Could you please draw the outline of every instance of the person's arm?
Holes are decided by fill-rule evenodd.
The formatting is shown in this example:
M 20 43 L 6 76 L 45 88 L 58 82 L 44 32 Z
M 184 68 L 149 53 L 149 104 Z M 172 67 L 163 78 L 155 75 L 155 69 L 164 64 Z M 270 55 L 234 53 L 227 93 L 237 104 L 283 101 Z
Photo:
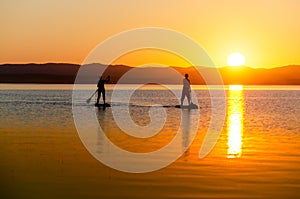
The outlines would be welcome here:
M 110 75 L 107 76 L 109 77 L 105 78 L 107 79 L 103 81 L 108 82 L 110 81 Z

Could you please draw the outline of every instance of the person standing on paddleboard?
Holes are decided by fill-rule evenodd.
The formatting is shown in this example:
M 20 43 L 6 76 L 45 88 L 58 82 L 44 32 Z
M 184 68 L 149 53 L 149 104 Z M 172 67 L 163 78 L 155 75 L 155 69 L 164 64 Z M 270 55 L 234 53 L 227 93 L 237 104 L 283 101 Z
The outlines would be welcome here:
M 110 81 L 110 77 L 109 74 L 107 78 L 105 81 L 102 77 L 102 75 L 100 78 L 97 85 L 98 89 L 97 90 L 98 92 L 96 105 L 99 105 L 99 101 L 101 97 L 101 92 L 102 94 L 102 96 L 104 104 L 105 104 L 105 88 L 104 86 L 105 82 L 109 82 Z
M 190 107 L 191 99 L 191 93 L 190 80 L 188 79 L 189 75 L 187 74 L 185 74 L 185 78 L 183 80 L 183 87 L 181 99 L 181 106 L 183 106 L 183 102 L 185 98 L 185 96 L 186 96 L 188 100 L 188 104 Z

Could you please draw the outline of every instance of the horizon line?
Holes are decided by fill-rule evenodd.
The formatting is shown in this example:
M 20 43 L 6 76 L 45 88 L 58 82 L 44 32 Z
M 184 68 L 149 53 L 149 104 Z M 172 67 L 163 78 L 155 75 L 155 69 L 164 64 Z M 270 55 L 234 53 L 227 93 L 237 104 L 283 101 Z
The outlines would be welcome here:
M 227 66 L 229 65 L 221 66 L 215 66 L 215 68 L 236 68 L 236 69 L 241 68 L 261 69 L 270 69 L 286 67 L 291 66 L 299 66 L 300 68 L 300 64 L 286 64 L 286 65 L 270 67 L 261 67 L 257 66 L 255 67 L 246 65 L 240 66 Z M 65 62 L 44 62 L 40 63 L 34 62 L 30 62 L 26 63 L 0 63 L 0 67 L 2 65 L 31 65 L 29 64 L 38 65 L 55 64 L 59 64 L 74 65 L 83 66 L 82 64 Z M 138 67 L 143 68 L 143 66 L 135 66 L 124 64 L 111 64 L 93 63 L 86 63 L 88 64 L 83 64 L 85 65 L 96 64 L 112 66 L 121 66 L 134 67 Z M 177 66 L 171 65 L 165 66 L 153 66 L 153 68 L 175 67 L 178 68 L 188 68 L 197 67 L 195 66 L 181 66 L 175 65 Z M 214 67 L 205 66 L 201 66 L 199 67 L 210 68 L 214 68 Z

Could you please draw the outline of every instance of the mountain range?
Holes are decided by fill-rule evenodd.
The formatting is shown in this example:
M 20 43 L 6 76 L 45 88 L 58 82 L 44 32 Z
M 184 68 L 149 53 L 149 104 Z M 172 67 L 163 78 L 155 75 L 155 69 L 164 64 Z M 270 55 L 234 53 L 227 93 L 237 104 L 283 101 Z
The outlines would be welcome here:
M 182 84 L 182 77 L 185 73 L 189 74 L 192 84 L 206 84 L 201 74 L 209 74 L 215 69 L 204 67 L 198 67 L 198 71 L 195 67 L 188 67 L 186 68 L 173 66 L 169 67 L 147 67 L 139 68 L 123 65 L 111 65 L 107 66 L 102 64 L 92 64 L 94 68 L 101 69 L 103 72 L 104 79 L 107 75 L 111 75 L 111 79 L 110 83 L 155 83 L 157 82 L 165 84 Z M 0 65 L 0 83 L 53 83 L 58 84 L 62 83 L 73 84 L 77 74 L 81 67 L 87 67 L 75 64 L 61 63 L 31 64 L 4 64 Z M 262 85 L 300 85 L 300 65 L 290 65 L 269 69 L 245 67 L 222 67 L 217 69 L 223 80 L 224 84 Z M 96 83 L 99 75 L 91 74 L 87 74 L 82 83 Z M 177 75 L 181 73 L 181 77 Z

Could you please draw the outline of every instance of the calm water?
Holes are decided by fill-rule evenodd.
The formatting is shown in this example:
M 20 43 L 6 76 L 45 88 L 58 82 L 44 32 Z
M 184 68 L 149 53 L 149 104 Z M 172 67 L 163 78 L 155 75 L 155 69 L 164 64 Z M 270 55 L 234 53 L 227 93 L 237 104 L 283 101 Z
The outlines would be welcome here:
M 111 101 L 113 86 L 107 85 L 107 101 L 111 102 L 115 112 L 110 107 L 105 110 L 94 108 L 93 103 L 87 104 L 86 100 L 94 91 L 88 85 L 83 97 L 74 100 L 75 105 L 82 115 L 82 129 L 87 136 L 85 141 L 90 144 L 88 150 L 83 146 L 75 127 L 72 112 L 72 87 L 67 85 L 0 85 L 0 149 L 1 187 L 3 195 L 13 198 L 21 197 L 42 198 L 154 198 L 300 198 L 300 86 L 274 87 L 263 87 L 259 86 L 226 88 L 226 117 L 221 134 L 213 150 L 205 158 L 199 159 L 199 152 L 209 128 L 212 107 L 209 92 L 203 87 L 195 87 L 195 95 L 193 102 L 198 102 L 199 110 L 183 110 L 174 108 L 178 101 L 173 93 L 161 87 L 150 85 L 134 92 L 128 103 L 121 96 Z M 88 114 L 91 110 L 108 139 L 117 146 L 134 153 L 145 153 L 155 151 L 176 140 L 175 147 L 154 159 L 145 159 L 143 163 L 152 164 L 162 161 L 178 152 L 182 155 L 173 163 L 162 169 L 148 173 L 133 174 L 114 170 L 97 161 L 88 151 L 93 152 L 95 156 L 105 157 L 110 151 L 100 130 L 92 135 L 94 127 Z M 163 114 L 166 116 L 166 121 L 156 135 L 146 138 L 136 138 L 127 134 L 125 130 L 134 131 L 132 124 L 153 129 L 152 123 Z M 121 130 L 114 120 L 114 114 L 122 113 L 127 107 L 133 123 L 129 122 L 127 117 L 121 114 L 117 115 L 125 124 L 126 129 Z M 125 156 L 107 156 L 110 161 L 123 161 Z M 125 95 L 130 86 L 126 85 L 121 90 Z M 132 164 L 139 164 L 139 160 L 133 158 Z M 178 132 L 182 132 L 177 140 L 173 139 Z M 171 106 L 165 109 L 160 105 Z

